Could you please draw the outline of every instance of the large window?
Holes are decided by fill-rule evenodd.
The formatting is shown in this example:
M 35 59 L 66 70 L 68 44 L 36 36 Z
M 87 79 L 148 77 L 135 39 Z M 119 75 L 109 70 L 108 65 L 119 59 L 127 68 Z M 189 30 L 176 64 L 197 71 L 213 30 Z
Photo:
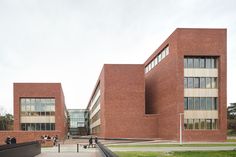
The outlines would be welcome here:
M 217 77 L 184 77 L 184 88 L 217 88 Z
M 184 60 L 184 68 L 206 68 L 210 69 L 213 68 L 217 68 L 217 57 L 185 57 Z
M 184 129 L 189 130 L 211 130 L 218 129 L 217 126 L 218 128 L 217 124 L 218 120 L 216 119 L 184 119 Z
M 185 97 L 184 100 L 184 110 L 217 110 L 218 106 L 217 97 Z
M 20 101 L 21 116 L 28 117 L 28 118 L 37 116 L 38 117 L 44 117 L 53 116 L 55 119 L 55 99 L 53 98 L 21 98 Z M 45 123 L 32 123 L 34 122 L 28 123 L 22 122 L 21 125 L 21 129 L 24 130 L 28 131 L 41 130 L 55 130 L 55 123 L 51 123 L 50 120 L 49 121 Z

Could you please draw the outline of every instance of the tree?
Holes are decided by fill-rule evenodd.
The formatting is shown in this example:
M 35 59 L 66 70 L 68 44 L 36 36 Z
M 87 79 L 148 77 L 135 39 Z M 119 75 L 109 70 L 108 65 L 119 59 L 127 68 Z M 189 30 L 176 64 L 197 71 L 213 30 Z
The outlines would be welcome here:
M 227 112 L 228 126 L 229 131 L 230 129 L 230 134 L 235 134 L 236 132 L 236 103 L 231 103 L 229 107 L 228 105 Z
M 0 130 L 13 130 L 13 123 L 14 119 L 13 115 L 8 113 L 3 112 L 1 113 L 0 114 Z

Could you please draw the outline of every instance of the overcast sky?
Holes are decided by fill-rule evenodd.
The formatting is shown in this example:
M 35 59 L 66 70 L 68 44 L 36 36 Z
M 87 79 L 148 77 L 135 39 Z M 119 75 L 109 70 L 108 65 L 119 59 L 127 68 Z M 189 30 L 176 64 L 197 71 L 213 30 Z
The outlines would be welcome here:
M 3 108 L 8 112 L 13 112 L 13 82 L 61 82 L 65 95 L 67 108 L 86 108 L 93 89 L 104 63 L 131 63 L 142 64 L 176 28 L 180 27 L 223 28 L 227 28 L 228 37 L 227 42 L 228 60 L 227 64 L 228 68 L 228 103 L 236 102 L 236 76 L 235 72 L 236 62 L 236 0 L 124 0 L 67 0 L 63 1 L 59 0 L 0 0 L 0 109 Z

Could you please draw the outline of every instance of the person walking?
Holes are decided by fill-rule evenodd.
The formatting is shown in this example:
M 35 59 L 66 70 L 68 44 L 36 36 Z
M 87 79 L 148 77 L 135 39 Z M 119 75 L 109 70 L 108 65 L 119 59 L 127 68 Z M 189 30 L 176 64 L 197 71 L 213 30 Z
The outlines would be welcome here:
M 8 136 L 5 141 L 6 144 L 11 144 L 11 140 L 10 136 Z
M 98 139 L 96 135 L 95 140 L 96 145 L 98 143 Z
M 93 142 L 92 135 L 89 139 L 89 147 L 92 146 L 93 148 Z
M 11 139 L 11 144 L 16 144 L 16 138 L 14 137 L 12 138 Z

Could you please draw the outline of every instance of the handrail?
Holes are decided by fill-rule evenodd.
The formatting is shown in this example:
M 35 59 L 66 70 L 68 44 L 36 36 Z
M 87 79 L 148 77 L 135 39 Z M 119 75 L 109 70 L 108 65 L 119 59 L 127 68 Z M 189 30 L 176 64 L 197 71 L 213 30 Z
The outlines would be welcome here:
M 109 149 L 105 146 L 99 142 L 98 141 L 97 145 L 103 157 L 117 157 L 119 156 L 114 153 Z

